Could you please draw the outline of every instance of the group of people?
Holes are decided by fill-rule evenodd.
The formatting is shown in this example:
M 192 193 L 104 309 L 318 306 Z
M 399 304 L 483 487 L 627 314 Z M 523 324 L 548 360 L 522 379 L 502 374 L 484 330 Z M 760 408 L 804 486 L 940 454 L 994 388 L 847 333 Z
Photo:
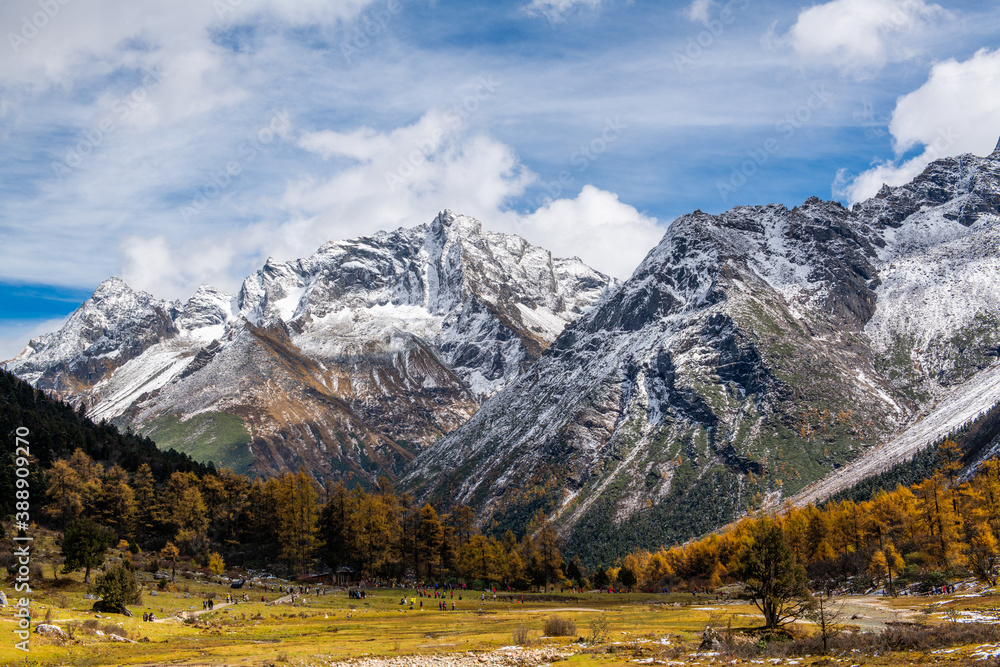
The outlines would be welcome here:
M 443 593 L 440 594 L 438 605 L 439 611 L 448 611 L 448 604 Z M 409 609 L 412 611 L 417 603 L 417 598 L 412 596 L 409 600 Z M 451 610 L 455 611 L 458 609 L 454 600 L 452 598 L 451 605 Z M 419 610 L 423 612 L 424 606 L 422 598 L 419 602 Z M 407 598 L 403 597 L 400 601 L 399 605 L 405 605 L 407 602 Z M 437 592 L 436 591 L 434 597 L 438 597 Z M 460 601 L 462 599 L 460 594 L 459 599 Z M 423 597 L 422 592 L 420 597 Z M 427 597 L 431 597 L 429 594 Z
M 143 622 L 152 622 L 155 620 L 155 616 L 152 612 L 146 613 L 144 611 L 143 616 Z

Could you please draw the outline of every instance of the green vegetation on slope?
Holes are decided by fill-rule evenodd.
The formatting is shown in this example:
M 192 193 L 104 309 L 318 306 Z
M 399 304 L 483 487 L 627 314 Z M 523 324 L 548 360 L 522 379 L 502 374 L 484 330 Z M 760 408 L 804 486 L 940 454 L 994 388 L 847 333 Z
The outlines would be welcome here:
M 252 436 L 239 417 L 221 412 L 209 412 L 196 415 L 183 421 L 175 415 L 162 415 L 143 429 L 146 435 L 157 443 L 160 449 L 175 449 L 202 463 L 214 463 L 220 468 L 229 468 L 242 474 L 246 472 L 255 460 L 248 446 L 252 441 Z

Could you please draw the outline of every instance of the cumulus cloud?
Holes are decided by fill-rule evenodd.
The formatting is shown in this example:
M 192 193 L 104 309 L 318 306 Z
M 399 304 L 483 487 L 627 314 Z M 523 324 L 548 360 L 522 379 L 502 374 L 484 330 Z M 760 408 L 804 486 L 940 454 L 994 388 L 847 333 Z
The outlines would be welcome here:
M 171 298 L 185 298 L 200 282 L 234 290 L 242 277 L 269 256 L 284 260 L 307 256 L 325 242 L 429 222 L 444 207 L 480 219 L 488 229 L 520 235 L 562 257 L 577 256 L 595 268 L 625 279 L 663 233 L 656 220 L 619 201 L 618 196 L 587 184 L 576 198 L 558 199 L 533 212 L 520 214 L 508 205 L 538 179 L 507 145 L 469 128 L 454 111 L 431 110 L 413 124 L 382 132 L 365 127 L 350 131 L 319 130 L 302 134 L 297 141 L 298 146 L 331 162 L 331 170 L 324 178 L 311 175 L 289 180 L 281 196 L 258 204 L 268 212 L 268 221 L 245 226 L 237 235 L 225 229 L 178 237 L 133 235 L 120 246 L 128 261 L 123 276 L 133 287 Z
M 983 156 L 991 153 L 1000 135 L 1000 50 L 992 51 L 983 49 L 966 61 L 947 60 L 934 66 L 927 81 L 918 89 L 898 99 L 889 127 L 897 156 L 917 147 L 924 147 L 920 155 L 907 159 L 896 159 L 877 164 L 854 178 L 842 172 L 834 186 L 835 194 L 853 203 L 871 197 L 885 184 L 896 186 L 909 182 L 935 159 L 967 153 Z
M 594 9 L 602 4 L 605 0 L 532 0 L 529 4 L 525 6 L 525 10 L 530 14 L 542 16 L 553 22 L 561 22 L 571 13 L 580 9 Z
M 621 202 L 615 194 L 587 184 L 575 199 L 558 199 L 530 214 L 515 220 L 515 230 L 522 236 L 542 247 L 559 249 L 558 254 L 577 256 L 590 266 L 621 279 L 627 279 L 651 248 L 657 244 L 664 232 L 655 218 L 646 216 L 631 206 Z
M 365 128 L 349 132 L 322 131 L 304 134 L 298 146 L 329 159 L 348 158 L 350 162 L 324 178 L 304 177 L 290 181 L 278 205 L 287 217 L 299 221 L 298 237 L 293 241 L 285 240 L 283 252 L 294 256 L 308 251 L 326 240 L 427 222 L 444 207 L 483 219 L 486 223 L 514 197 L 521 195 L 535 177 L 520 162 L 511 148 L 486 135 L 468 128 L 461 114 L 453 110 L 431 110 L 415 123 L 384 133 Z
M 798 56 L 811 65 L 831 65 L 858 76 L 865 76 L 891 62 L 909 59 L 916 52 L 919 33 L 947 14 L 940 6 L 920 0 L 834 0 L 803 10 L 787 37 Z

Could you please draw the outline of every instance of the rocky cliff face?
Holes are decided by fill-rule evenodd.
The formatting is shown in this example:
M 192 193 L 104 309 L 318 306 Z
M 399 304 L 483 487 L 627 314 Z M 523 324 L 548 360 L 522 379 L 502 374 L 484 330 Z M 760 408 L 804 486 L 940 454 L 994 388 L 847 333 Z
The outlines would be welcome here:
M 518 237 L 484 231 L 478 221 L 445 211 L 429 225 L 324 245 L 310 258 L 284 263 L 269 260 L 262 269 L 246 279 L 237 297 L 204 286 L 186 303 L 166 303 L 132 290 L 118 278 L 107 280 L 58 332 L 34 340 L 8 367 L 18 375 L 75 403 L 86 403 L 92 417 L 113 419 L 147 433 L 162 446 L 174 446 L 200 459 L 260 474 L 274 474 L 304 466 L 320 478 L 355 474 L 368 481 L 382 473 L 394 478 L 416 453 L 468 419 L 481 403 L 531 365 L 565 327 L 599 301 L 616 283 L 575 260 L 558 259 Z
M 777 205 L 737 208 L 716 217 L 698 212 L 674 221 L 664 238 L 616 293 L 563 332 L 533 367 L 484 405 L 468 422 L 416 458 L 404 482 L 423 496 L 445 502 L 467 502 L 480 509 L 484 525 L 520 527 L 539 509 L 555 520 L 570 541 L 569 549 L 595 562 L 634 546 L 687 538 L 720 525 L 743 510 L 787 497 L 847 462 L 864 457 L 966 383 L 997 365 L 1000 285 L 1000 151 L 987 158 L 968 156 L 938 161 L 908 186 L 888 189 L 852 210 L 813 198 L 791 210 Z

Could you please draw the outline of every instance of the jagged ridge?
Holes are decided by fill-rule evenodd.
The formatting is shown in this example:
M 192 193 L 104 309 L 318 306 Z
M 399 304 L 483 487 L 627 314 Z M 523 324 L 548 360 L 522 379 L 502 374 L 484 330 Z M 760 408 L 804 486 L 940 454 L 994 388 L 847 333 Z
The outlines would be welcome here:
M 445 211 L 428 225 L 326 244 L 309 258 L 284 263 L 268 260 L 262 269 L 246 279 L 237 297 L 203 286 L 187 303 L 168 303 L 134 291 L 118 278 L 106 280 L 60 331 L 34 340 L 9 366 L 37 386 L 77 403 L 87 403 L 92 415 L 134 425 L 164 444 L 183 448 L 200 458 L 267 475 L 306 466 L 319 478 L 355 473 L 370 481 L 379 473 L 394 477 L 420 449 L 467 420 L 482 400 L 496 392 L 532 363 L 567 324 L 600 300 L 616 282 L 573 259 L 558 259 L 518 237 L 484 231 L 479 221 Z

